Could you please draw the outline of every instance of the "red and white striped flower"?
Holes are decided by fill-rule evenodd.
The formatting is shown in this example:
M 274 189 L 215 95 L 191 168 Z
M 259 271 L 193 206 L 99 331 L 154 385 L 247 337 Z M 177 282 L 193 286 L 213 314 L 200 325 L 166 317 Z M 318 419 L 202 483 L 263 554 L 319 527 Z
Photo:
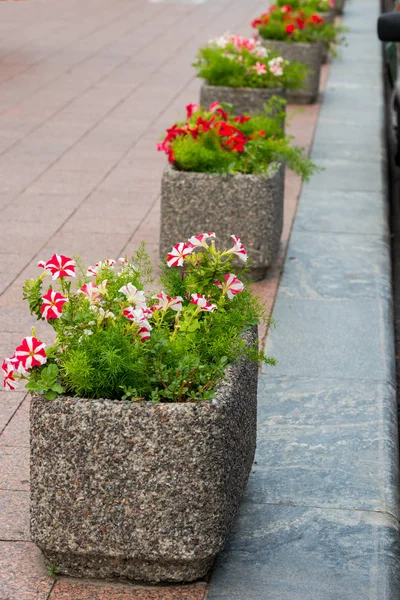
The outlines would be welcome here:
M 3 386 L 6 390 L 10 390 L 11 391 L 15 390 L 17 386 L 17 382 L 14 376 L 14 368 L 10 360 L 11 359 L 4 359 L 3 363 L 1 368 L 4 373 L 4 377 Z
M 37 339 L 36 337 L 30 336 L 23 339 L 21 345 L 16 348 L 14 355 L 10 360 L 13 364 L 17 365 L 16 368 L 18 369 L 20 363 L 24 370 L 27 371 L 36 366 L 41 366 L 47 362 L 47 358 L 45 350 L 45 344 Z
M 158 294 L 152 297 L 159 300 L 159 305 L 156 307 L 157 309 L 167 311 L 165 310 L 171 309 L 175 311 L 182 311 L 182 304 L 183 298 L 179 296 L 175 297 L 171 297 L 167 295 L 163 291 Z
M 38 263 L 38 267 L 43 268 L 52 275 L 53 280 L 54 280 L 60 277 L 75 277 L 76 264 L 74 260 L 63 255 L 54 254 L 48 262 L 40 261 Z
M 132 283 L 129 283 L 119 289 L 119 292 L 123 294 L 126 298 L 128 302 L 132 303 L 136 306 L 141 308 L 146 306 L 145 292 L 136 288 Z
M 90 282 L 85 284 L 79 289 L 78 293 L 83 293 L 89 301 L 90 305 L 98 304 L 101 300 L 102 294 L 98 286 Z
M 212 304 L 208 301 L 204 295 L 194 294 L 192 294 L 190 303 L 197 305 L 201 310 L 209 312 L 215 311 L 217 308 L 217 306 Z
M 256 72 L 259 76 L 260 75 L 266 74 L 267 70 L 266 65 L 258 61 L 257 61 L 255 65 L 252 67 Z
M 247 251 L 245 249 L 238 236 L 234 235 L 229 236 L 234 240 L 234 246 L 226 252 L 229 254 L 234 254 L 240 258 L 243 262 L 246 262 L 248 257 L 247 255 Z
M 123 310 L 123 314 L 126 318 L 135 323 L 144 327 L 146 327 L 151 331 L 151 327 L 147 319 L 149 309 L 145 309 L 132 307 L 128 307 Z
M 216 237 L 214 232 L 208 232 L 196 236 L 192 236 L 188 241 L 190 246 L 195 247 L 200 247 L 209 248 L 207 241 L 208 239 Z
M 229 299 L 232 300 L 236 294 L 242 292 L 244 288 L 244 284 L 233 274 L 224 274 L 224 281 L 220 282 L 217 280 L 213 283 L 221 290 L 224 295 L 226 294 Z
M 42 316 L 46 319 L 56 319 L 60 317 L 63 309 L 63 305 L 68 302 L 68 298 L 63 295 L 59 292 L 54 291 L 51 287 L 47 292 L 42 298 L 43 302 L 41 308 L 41 312 Z
M 141 326 L 138 331 L 138 334 L 143 342 L 144 342 L 150 339 L 150 332 L 146 327 L 142 326 Z
M 106 267 L 113 268 L 117 262 L 113 259 L 107 259 L 103 261 L 100 261 L 93 266 L 88 267 L 86 275 L 89 276 L 97 276 L 97 275 L 101 270 L 102 269 Z
M 192 253 L 193 247 L 190 246 L 182 242 L 174 246 L 170 253 L 168 253 L 167 258 L 167 263 L 168 267 L 179 267 L 183 266 L 185 256 Z

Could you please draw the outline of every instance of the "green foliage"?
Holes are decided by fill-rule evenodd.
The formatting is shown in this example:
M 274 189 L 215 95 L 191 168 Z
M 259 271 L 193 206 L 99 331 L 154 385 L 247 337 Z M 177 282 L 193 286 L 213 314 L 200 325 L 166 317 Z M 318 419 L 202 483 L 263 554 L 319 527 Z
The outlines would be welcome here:
M 59 370 L 56 364 L 52 363 L 39 369 L 34 370 L 26 386 L 29 391 L 44 395 L 49 400 L 54 400 L 57 396 L 65 391 L 62 385 L 58 382 L 59 376 Z
M 281 125 L 285 113 L 281 110 L 284 103 L 282 99 L 275 97 L 265 107 L 265 114 L 254 115 L 247 121 L 243 123 L 236 123 L 231 116 L 227 122 L 233 125 L 246 140 L 242 151 L 233 152 L 227 144 L 227 140 L 216 129 L 200 132 L 195 138 L 191 135 L 181 135 L 171 142 L 171 147 L 176 168 L 186 171 L 231 174 L 262 174 L 269 176 L 275 171 L 279 163 L 286 163 L 289 168 L 306 180 L 317 170 L 316 166 L 304 153 L 303 148 L 292 145 L 290 136 L 285 136 Z M 197 120 L 201 115 L 206 120 L 213 116 L 209 112 L 199 111 L 187 122 L 195 128 Z
M 226 36 L 217 43 L 213 42 L 199 50 L 196 61 L 193 66 L 197 69 L 197 76 L 207 81 L 210 85 L 219 86 L 253 88 L 273 88 L 296 89 L 302 87 L 307 67 L 300 63 L 283 60 L 278 54 L 266 49 L 262 44 L 256 43 L 251 40 L 245 40 L 249 47 L 241 46 L 242 38 L 235 36 Z M 265 65 L 265 73 L 258 73 L 256 65 Z M 238 41 L 229 41 L 230 39 Z
M 89 398 L 107 398 L 136 402 L 196 402 L 210 400 L 215 392 L 216 385 L 223 380 L 227 365 L 245 356 L 254 361 L 274 365 L 274 360 L 259 352 L 257 345 L 247 344 L 242 334 L 261 320 L 269 323 L 262 306 L 246 287 L 228 298 L 228 290 L 215 284 L 232 272 L 236 249 L 218 251 L 213 241 L 185 255 L 183 268 L 165 268 L 162 277 L 163 292 L 156 297 L 156 302 L 150 310 L 154 292 L 146 297 L 143 288 L 153 279 L 148 255 L 143 244 L 133 257 L 120 267 L 113 267 L 106 262 L 97 264 L 97 274 L 90 279 L 78 258 L 78 286 L 86 291 L 72 289 L 71 283 L 62 278 L 51 284 L 68 293 L 68 301 L 63 304 L 61 315 L 48 321 L 57 334 L 54 344 L 46 350 L 47 363 L 18 376 L 27 380 L 27 389 L 51 400 L 64 393 Z M 31 309 L 40 314 L 39 294 L 45 275 L 25 285 L 25 295 Z M 197 295 L 192 302 L 192 294 L 199 294 L 205 306 L 198 304 Z M 96 291 L 97 295 L 89 296 L 87 285 Z M 142 328 L 148 334 L 143 341 L 141 334 Z
M 37 317 L 38 321 L 42 319 L 41 313 L 42 299 L 42 291 L 43 281 L 44 275 L 43 275 L 36 279 L 31 278 L 25 281 L 23 288 L 23 299 L 28 301 L 31 314 Z

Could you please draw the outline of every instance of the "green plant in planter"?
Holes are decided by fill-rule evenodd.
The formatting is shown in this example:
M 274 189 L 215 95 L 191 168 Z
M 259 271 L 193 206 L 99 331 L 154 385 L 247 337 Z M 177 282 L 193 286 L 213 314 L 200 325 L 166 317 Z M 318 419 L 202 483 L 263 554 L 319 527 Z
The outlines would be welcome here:
M 298 89 L 302 85 L 307 69 L 303 64 L 283 59 L 278 53 L 270 51 L 259 42 L 253 39 L 246 39 L 237 35 L 227 34 L 214 40 L 210 41 L 208 45 L 200 48 L 196 61 L 193 66 L 197 69 L 197 76 L 205 80 L 211 85 L 233 87 Z
M 27 281 L 24 287 L 24 298 L 28 301 L 32 314 L 52 325 L 56 335 L 54 343 L 49 349 L 37 337 L 35 329 L 15 350 L 13 356 L 3 361 L 4 387 L 9 390 L 16 389 L 19 380 L 26 381 L 26 388 L 51 400 L 61 394 L 90 398 L 105 398 L 137 401 L 168 402 L 194 402 L 212 399 L 216 384 L 223 379 L 227 365 L 243 357 L 274 364 L 274 360 L 259 352 L 257 345 L 247 345 L 242 334 L 262 319 L 268 322 L 262 306 L 233 271 L 233 259 L 247 260 L 247 253 L 239 239 L 235 235 L 233 247 L 224 251 L 216 249 L 214 232 L 191 237 L 187 242 L 177 244 L 168 255 L 162 279 L 163 292 L 146 294 L 144 289 L 151 282 L 149 260 L 142 246 L 132 259 L 106 260 L 84 270 L 76 260 L 56 254 L 48 261 L 38 263 L 44 272 L 37 278 Z M 50 274 L 53 280 L 45 287 L 46 279 Z M 77 286 L 71 285 L 78 272 Z
M 252 27 L 256 28 L 263 39 L 268 40 L 276 40 L 295 43 L 299 42 L 312 43 L 321 42 L 333 52 L 331 45 L 333 44 L 337 45 L 345 41 L 342 34 L 345 30 L 342 26 L 335 24 L 329 24 L 325 18 L 304 4 L 301 8 L 295 8 L 290 4 L 285 4 L 281 6 L 275 5 L 252 22 Z
M 298 9 L 307 10 L 314 12 L 328 12 L 335 8 L 335 0 L 290 0 L 288 3 L 288 0 L 278 0 L 274 3 L 280 8 L 286 6 L 290 6 L 294 9 Z
M 166 153 L 170 162 L 179 170 L 225 174 L 229 173 L 258 174 L 268 174 L 276 169 L 276 165 L 283 162 L 304 179 L 308 179 L 317 169 L 316 165 L 305 155 L 302 148 L 291 145 L 291 138 L 284 134 L 281 124 L 285 114 L 279 111 L 286 101 L 274 96 L 265 107 L 265 114 L 233 116 L 230 112 L 229 105 L 222 105 L 217 102 L 211 104 L 208 111 L 194 104 L 187 106 L 187 118 L 185 122 L 173 125 L 167 132 L 165 139 L 158 145 L 158 149 Z

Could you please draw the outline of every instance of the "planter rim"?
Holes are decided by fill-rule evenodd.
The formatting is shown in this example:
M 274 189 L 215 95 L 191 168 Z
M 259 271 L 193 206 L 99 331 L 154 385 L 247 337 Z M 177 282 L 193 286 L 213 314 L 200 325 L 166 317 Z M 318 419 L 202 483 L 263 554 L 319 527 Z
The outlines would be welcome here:
M 263 173 L 253 173 L 249 174 L 239 173 L 229 173 L 225 174 L 204 172 L 191 171 L 179 170 L 173 165 L 169 163 L 165 166 L 164 172 L 169 172 L 169 174 L 181 174 L 202 177 L 217 177 L 226 179 L 239 178 L 249 178 L 247 179 L 256 178 L 262 178 L 266 180 L 269 180 L 276 176 L 283 164 L 284 163 L 276 161 L 277 169 L 269 176 L 267 172 Z
M 285 40 L 279 40 L 268 38 L 260 38 L 263 43 L 273 42 L 274 43 L 283 43 L 292 46 L 296 45 L 297 46 L 310 47 L 314 47 L 320 45 L 324 44 L 323 43 L 322 41 L 308 42 L 301 42 Z
M 276 92 L 282 94 L 282 92 L 286 92 L 286 90 L 283 86 L 279 87 L 242 87 L 244 86 L 239 87 L 235 86 L 219 85 L 210 84 L 207 80 L 203 80 L 203 86 L 206 87 L 233 90 L 260 91 Z

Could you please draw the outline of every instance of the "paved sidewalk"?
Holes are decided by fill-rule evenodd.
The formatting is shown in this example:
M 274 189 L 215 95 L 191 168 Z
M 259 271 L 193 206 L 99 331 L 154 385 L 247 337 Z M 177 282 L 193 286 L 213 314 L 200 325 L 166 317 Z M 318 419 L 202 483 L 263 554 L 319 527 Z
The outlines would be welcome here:
M 21 296 L 22 281 L 36 273 L 36 261 L 50 257 L 55 251 L 67 254 L 80 253 L 86 262 L 128 253 L 145 239 L 153 257 L 158 262 L 159 192 L 165 157 L 157 153 L 154 145 L 166 127 L 182 116 L 185 104 L 197 100 L 200 82 L 194 79 L 191 62 L 199 45 L 227 30 L 250 34 L 249 22 L 265 8 L 265 0 L 211 0 L 199 5 L 170 0 L 153 4 L 144 0 L 68 0 L 28 0 L 24 2 L 0 2 L 0 356 L 6 356 L 30 330 L 33 321 Z M 12 393 L 0 392 L 0 600 L 203 600 L 206 592 L 205 582 L 192 586 L 149 588 L 50 578 L 44 569 L 38 549 L 29 541 L 29 496 L 28 401 L 23 390 Z M 271 306 L 274 300 L 300 189 L 299 179 L 289 173 L 286 179 L 285 224 L 280 258 L 267 281 L 256 287 Z M 320 106 L 292 109 L 289 129 L 298 143 L 310 147 Z M 51 341 L 47 328 L 40 331 L 41 338 Z
M 331 68 L 311 156 L 326 169 L 303 188 L 274 311 L 277 327 L 268 336 L 267 350 L 280 361 L 277 367 L 259 378 L 259 427 L 256 463 L 236 528 L 214 573 L 208 600 L 398 600 L 400 592 L 398 438 L 395 384 L 389 235 L 387 226 L 386 193 L 383 177 L 382 106 L 380 46 L 376 38 L 376 21 L 379 6 L 377 0 L 353 0 L 347 3 L 344 24 L 351 28 L 342 60 L 336 60 Z

